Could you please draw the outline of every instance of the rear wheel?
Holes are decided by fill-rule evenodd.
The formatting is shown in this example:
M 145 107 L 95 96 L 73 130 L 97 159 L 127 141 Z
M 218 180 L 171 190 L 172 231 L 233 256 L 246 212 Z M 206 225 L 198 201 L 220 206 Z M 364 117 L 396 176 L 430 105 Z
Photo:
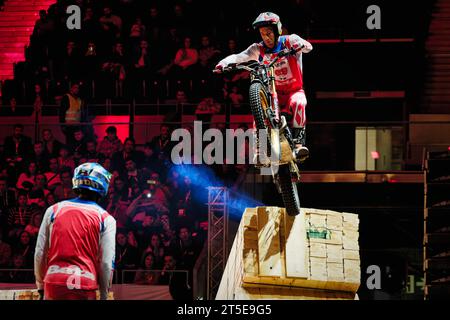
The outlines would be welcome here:
M 296 183 L 292 181 L 292 178 L 290 170 L 290 164 L 286 164 L 279 166 L 278 171 L 275 178 L 276 178 L 282 197 L 288 215 L 293 216 L 300 214 L 300 202 Z

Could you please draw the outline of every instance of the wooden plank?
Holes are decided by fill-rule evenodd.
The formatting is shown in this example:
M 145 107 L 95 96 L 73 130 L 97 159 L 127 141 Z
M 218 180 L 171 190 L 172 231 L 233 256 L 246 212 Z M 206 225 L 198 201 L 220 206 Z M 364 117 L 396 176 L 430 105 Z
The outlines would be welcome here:
M 348 282 L 359 282 L 361 277 L 360 264 L 359 260 L 351 260 L 345 259 L 344 262 L 344 273 L 345 281 Z
M 343 252 L 343 258 L 349 260 L 360 260 L 360 255 L 358 250 L 348 250 L 344 249 Z
M 344 230 L 342 234 L 344 238 L 344 240 L 348 240 L 355 241 L 357 242 L 359 238 L 359 232 L 357 231 L 345 229 Z
M 284 236 L 285 242 L 285 255 L 286 277 L 295 277 L 308 278 L 307 250 L 306 228 L 305 225 L 304 215 L 300 214 L 294 217 L 287 215 L 284 209 L 283 211 L 284 217 L 284 228 L 285 232 Z
M 309 251 L 309 255 L 312 257 L 326 258 L 327 256 L 327 252 L 326 247 L 327 249 L 327 244 L 323 243 L 310 242 Z
M 343 221 L 346 222 L 350 222 L 359 223 L 359 218 L 357 214 L 351 213 L 342 212 Z
M 343 221 L 343 230 L 356 231 L 360 230 L 359 229 L 359 222 L 357 221 Z
M 327 214 L 326 226 L 327 228 L 332 230 L 343 231 L 343 220 L 341 215 L 337 214 Z
M 342 244 L 343 244 L 343 248 L 346 250 L 350 250 L 359 251 L 359 245 L 357 241 L 349 240 L 345 239 Z
M 328 244 L 326 245 L 327 263 L 331 262 L 334 263 L 340 263 L 342 264 L 344 259 L 343 256 L 343 250 L 342 245 L 338 245 Z
M 340 263 L 333 263 L 327 262 L 327 271 L 328 281 L 334 281 L 343 282 L 344 280 L 344 268 L 343 261 Z
M 281 216 L 281 211 L 279 208 L 271 207 L 258 207 L 257 213 L 258 233 L 258 248 L 259 270 L 259 274 L 262 276 L 276 276 L 281 277 L 282 273 L 280 250 L 280 243 L 279 232 Z

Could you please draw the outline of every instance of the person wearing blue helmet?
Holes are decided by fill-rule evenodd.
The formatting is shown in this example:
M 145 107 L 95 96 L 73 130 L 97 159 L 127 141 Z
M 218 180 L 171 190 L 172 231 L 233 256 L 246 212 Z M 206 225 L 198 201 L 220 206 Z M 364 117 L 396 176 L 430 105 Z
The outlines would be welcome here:
M 101 299 L 107 299 L 110 288 L 114 268 L 115 252 L 116 220 L 97 204 L 108 193 L 111 174 L 100 165 L 96 163 L 85 163 L 75 168 L 73 180 L 73 188 L 77 198 L 60 202 L 49 207 L 45 214 L 39 231 L 34 258 L 36 284 L 42 299 L 51 300 L 94 300 L 99 289 Z

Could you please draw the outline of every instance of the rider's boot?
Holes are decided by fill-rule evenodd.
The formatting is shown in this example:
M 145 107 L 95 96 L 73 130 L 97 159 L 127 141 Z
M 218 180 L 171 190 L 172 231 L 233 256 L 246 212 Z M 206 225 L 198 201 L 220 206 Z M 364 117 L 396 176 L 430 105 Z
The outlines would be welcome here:
M 304 162 L 309 156 L 309 151 L 305 144 L 306 138 L 306 131 L 305 127 L 298 127 L 292 129 L 293 140 L 295 145 L 294 152 L 294 154 L 298 162 Z

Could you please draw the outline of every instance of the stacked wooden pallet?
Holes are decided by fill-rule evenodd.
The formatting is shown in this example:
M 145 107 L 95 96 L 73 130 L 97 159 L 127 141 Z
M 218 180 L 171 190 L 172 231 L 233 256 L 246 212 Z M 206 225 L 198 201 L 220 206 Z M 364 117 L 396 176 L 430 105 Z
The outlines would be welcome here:
M 360 271 L 358 237 L 358 215 L 315 209 L 303 209 L 300 215 L 293 217 L 287 215 L 284 208 L 270 207 L 259 207 L 257 208 L 247 208 L 242 218 L 216 298 L 225 300 L 234 299 L 355 299 L 360 280 Z
M 305 214 L 307 239 L 309 262 L 309 277 L 311 280 L 353 283 L 355 287 L 359 287 L 360 277 L 360 270 L 359 247 L 358 241 L 359 235 L 359 219 L 357 215 L 348 213 L 343 213 L 325 210 L 306 209 Z

